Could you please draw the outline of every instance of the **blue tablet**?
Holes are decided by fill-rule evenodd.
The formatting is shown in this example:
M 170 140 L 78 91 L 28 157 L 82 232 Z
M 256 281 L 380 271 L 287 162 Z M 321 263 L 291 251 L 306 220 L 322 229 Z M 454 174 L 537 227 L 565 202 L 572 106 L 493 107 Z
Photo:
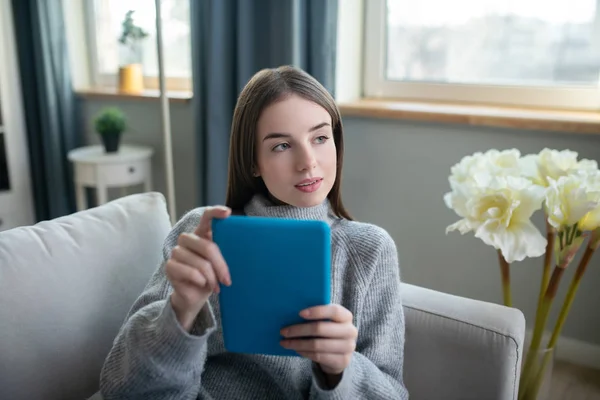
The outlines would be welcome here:
M 231 287 L 222 285 L 219 298 L 224 344 L 227 351 L 241 353 L 288 356 L 297 356 L 296 352 L 280 346 L 280 330 L 284 327 L 308 321 L 298 315 L 302 309 L 330 303 L 330 291 L 331 237 L 329 225 L 322 221 L 242 216 L 231 216 L 225 219 L 214 219 L 212 225 L 214 242 L 218 245 L 229 268 L 232 280 Z

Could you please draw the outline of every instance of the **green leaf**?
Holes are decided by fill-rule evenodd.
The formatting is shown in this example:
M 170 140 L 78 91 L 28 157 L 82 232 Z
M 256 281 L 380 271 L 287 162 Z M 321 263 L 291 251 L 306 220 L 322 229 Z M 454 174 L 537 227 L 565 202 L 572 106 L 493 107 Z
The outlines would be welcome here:
M 123 31 L 119 39 L 119 43 L 125 44 L 129 40 L 133 42 L 143 39 L 148 36 L 148 33 L 139 26 L 135 25 L 133 17 L 134 10 L 129 10 L 126 14 L 122 24 Z
M 118 108 L 114 107 L 109 107 L 102 110 L 96 117 L 94 121 L 95 128 L 98 134 L 118 134 L 123 132 L 126 128 L 126 120 L 125 116 Z

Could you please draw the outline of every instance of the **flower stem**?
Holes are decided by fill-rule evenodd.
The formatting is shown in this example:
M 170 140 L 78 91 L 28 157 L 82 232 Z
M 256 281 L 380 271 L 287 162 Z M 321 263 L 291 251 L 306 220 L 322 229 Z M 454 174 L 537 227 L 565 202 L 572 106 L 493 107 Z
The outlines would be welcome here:
M 502 254 L 500 250 L 498 250 L 498 258 L 500 266 L 501 272 L 502 281 L 503 297 L 504 305 L 508 307 L 512 307 L 512 301 L 510 279 L 510 266 Z
M 555 267 L 537 315 L 532 339 L 525 362 L 521 376 L 519 395 L 519 399 L 524 399 L 525 394 L 532 380 L 532 376 L 535 370 L 535 363 L 537 360 L 537 355 L 542 339 L 543 332 L 547 321 L 552 302 L 556 295 L 561 278 L 564 272 L 564 268 Z
M 578 230 L 578 223 L 575 223 L 572 228 L 572 229 L 569 239 L 568 237 L 567 245 L 571 245 L 572 244 L 574 239 L 576 238 Z
M 579 285 L 587 267 L 594 253 L 595 249 L 594 247 L 588 246 L 585 251 L 575 273 L 570 285 L 553 332 L 548 344 L 547 348 L 554 349 L 569 312 L 578 289 Z M 532 399 L 536 397 L 542 382 L 545 369 L 551 355 L 549 351 L 544 357 L 542 364 L 535 377 L 532 389 Z
M 578 287 L 589 263 L 594 253 L 595 249 L 587 246 L 586 249 L 578 266 L 568 290 L 563 306 L 561 309 L 556 325 L 548 345 L 549 348 L 555 346 L 565 321 L 567 317 L 576 294 L 578 289 Z
M 554 253 L 554 248 L 556 233 L 553 227 L 548 221 L 547 214 L 546 215 L 546 237 L 547 241 L 541 282 L 536 312 L 536 318 L 532 337 L 541 339 L 545 323 L 541 327 L 540 319 L 544 310 L 544 302 L 545 296 L 551 277 L 551 269 Z M 524 368 L 523 368 L 519 393 L 519 400 L 523 399 L 526 387 L 526 369 L 528 374 L 531 374 L 532 365 L 537 359 L 535 358 L 537 350 L 533 348 L 534 340 L 532 340 Z
M 538 301 L 537 310 L 539 311 L 544 295 L 550 279 L 550 275 L 553 255 L 554 251 L 555 233 L 554 229 L 546 217 L 546 234 L 547 242 L 544 260 L 543 272 Z

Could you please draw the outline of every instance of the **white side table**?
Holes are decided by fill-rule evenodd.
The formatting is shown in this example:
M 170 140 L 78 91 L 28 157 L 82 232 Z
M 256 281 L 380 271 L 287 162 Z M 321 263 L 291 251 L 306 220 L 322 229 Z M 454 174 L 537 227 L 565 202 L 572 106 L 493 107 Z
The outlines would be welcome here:
M 94 187 L 97 191 L 97 201 L 98 205 L 106 203 L 108 198 L 108 187 L 122 187 L 140 184 L 144 184 L 144 192 L 152 191 L 152 181 L 151 158 L 154 152 L 153 148 L 142 146 L 121 145 L 117 153 L 106 153 L 102 145 L 84 147 L 72 150 L 68 154 L 68 159 L 74 163 L 74 176 L 76 191 L 77 210 L 84 210 L 87 206 L 85 191 L 85 187 Z

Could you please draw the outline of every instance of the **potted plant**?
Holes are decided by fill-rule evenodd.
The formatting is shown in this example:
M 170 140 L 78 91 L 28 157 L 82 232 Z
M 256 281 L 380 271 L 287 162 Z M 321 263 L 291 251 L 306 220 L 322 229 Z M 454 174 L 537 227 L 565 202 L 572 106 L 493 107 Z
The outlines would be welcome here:
M 142 44 L 148 33 L 135 24 L 133 17 L 134 10 L 128 10 L 122 23 L 122 33 L 119 39 L 123 61 L 119 69 L 119 91 L 129 93 L 138 93 L 142 91 L 144 87 L 143 83 L 142 60 Z
M 95 119 L 94 123 L 96 131 L 101 137 L 106 151 L 108 153 L 118 152 L 121 136 L 126 127 L 126 120 L 124 115 L 117 107 L 110 107 L 101 111 Z

